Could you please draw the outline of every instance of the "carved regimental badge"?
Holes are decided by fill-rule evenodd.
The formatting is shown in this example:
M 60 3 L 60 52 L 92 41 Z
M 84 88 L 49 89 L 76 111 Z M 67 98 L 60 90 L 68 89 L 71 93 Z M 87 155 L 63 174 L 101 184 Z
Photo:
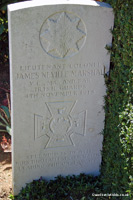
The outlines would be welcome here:
M 72 136 L 76 134 L 84 136 L 85 134 L 86 113 L 88 111 L 84 110 L 76 114 L 72 114 L 72 111 L 76 103 L 77 102 L 72 102 L 67 101 L 69 102 L 54 102 L 46 103 L 47 110 L 49 113 L 51 117 L 49 118 L 36 114 L 34 115 L 35 131 L 35 140 L 39 140 L 38 139 L 43 137 L 44 135 L 48 137 L 47 144 L 43 147 L 46 148 L 51 148 L 68 146 L 75 145 Z
M 80 17 L 73 13 L 65 12 L 67 11 L 63 11 L 61 12 L 55 13 L 47 18 L 44 22 L 40 30 L 40 42 L 43 49 L 47 54 L 55 58 L 61 59 L 70 57 L 78 53 L 79 51 L 83 46 L 85 42 L 86 36 L 86 30 L 85 25 L 83 21 Z

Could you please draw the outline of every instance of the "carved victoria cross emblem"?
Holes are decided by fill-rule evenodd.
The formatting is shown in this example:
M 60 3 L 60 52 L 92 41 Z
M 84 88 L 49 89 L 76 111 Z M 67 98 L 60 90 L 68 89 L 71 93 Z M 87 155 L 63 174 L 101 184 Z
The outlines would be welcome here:
M 43 49 L 47 54 L 53 57 L 58 58 L 65 58 L 70 57 L 76 54 L 83 46 L 85 41 L 86 35 L 86 29 L 84 24 L 82 20 L 75 14 L 64 11 L 63 12 L 59 12 L 52 15 L 47 18 L 44 22 L 41 28 L 40 33 L 40 42 Z
M 47 136 L 48 138 L 47 144 L 46 144 L 45 148 L 50 148 L 67 146 L 74 145 L 74 142 L 71 135 L 76 134 L 83 135 L 84 137 L 85 131 L 86 111 L 81 111 L 80 113 L 72 115 L 72 111 L 76 102 L 70 102 L 72 101 L 68 102 L 54 102 L 46 103 L 47 109 L 51 116 L 50 118 L 44 119 L 44 117 L 36 114 L 34 115 L 35 125 L 35 140 L 41 138 L 39 137 Z

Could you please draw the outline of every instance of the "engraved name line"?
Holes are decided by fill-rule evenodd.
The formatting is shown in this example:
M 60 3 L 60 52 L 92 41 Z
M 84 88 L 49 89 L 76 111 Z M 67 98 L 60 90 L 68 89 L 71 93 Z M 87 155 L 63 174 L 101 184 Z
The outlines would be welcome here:
M 93 76 L 97 76 L 104 75 L 104 70 L 102 69 L 92 69 L 90 70 L 77 70 L 63 71 L 47 72 L 49 71 L 45 72 L 41 72 L 41 74 L 37 72 L 29 73 L 17 73 L 17 79 L 25 80 L 26 79 L 32 80 L 35 79 L 37 80 L 41 78 L 45 79 L 54 78 L 64 78 L 73 77 L 71 78 L 76 77 L 74 78 L 82 77 Z

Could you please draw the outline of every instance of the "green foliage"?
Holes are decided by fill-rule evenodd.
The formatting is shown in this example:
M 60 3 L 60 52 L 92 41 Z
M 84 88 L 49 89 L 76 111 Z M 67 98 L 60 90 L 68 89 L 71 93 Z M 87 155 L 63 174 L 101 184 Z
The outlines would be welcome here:
M 7 12 L 7 5 L 13 3 L 23 1 L 21 0 L 1 0 L 0 7 L 0 70 L 3 70 L 3 68 L 8 68 L 6 69 L 8 72 L 9 60 L 9 56 L 8 39 L 8 29 Z
M 101 181 L 101 177 L 100 176 L 96 176 L 96 177 L 88 175 L 82 174 L 78 175 L 80 176 L 69 176 L 65 177 L 59 176 L 53 180 L 49 181 L 49 182 L 44 180 L 41 178 L 40 180 L 36 181 L 35 180 L 31 183 L 27 184 L 25 188 L 22 188 L 21 192 L 17 196 L 13 197 L 11 194 L 10 199 L 15 200 L 108 200 L 106 199 L 115 200 L 122 200 L 122 196 L 117 197 L 117 196 L 112 197 L 110 196 L 104 196 L 105 192 L 104 193 L 104 188 Z M 130 198 L 126 196 L 124 196 L 123 200 L 129 200 Z M 101 196 L 97 196 L 100 195 L 102 195 Z
M 131 19 L 132 17 L 132 1 L 128 0 L 114 0 L 106 0 L 106 2 L 111 4 L 114 10 L 115 18 L 114 30 L 112 31 L 113 37 L 113 45 L 111 51 L 111 67 L 110 76 L 106 78 L 107 87 L 106 108 L 105 106 L 106 117 L 104 135 L 103 152 L 102 150 L 103 160 L 101 170 L 102 177 L 102 181 L 104 186 L 104 190 L 109 192 L 124 193 L 128 192 L 131 197 L 131 188 L 132 186 L 131 181 L 132 177 L 131 164 L 132 145 L 133 121 L 132 91 L 133 81 L 132 76 L 133 72 L 132 63 L 132 43 L 131 38 L 133 33 L 132 26 L 133 24 Z
M 3 64 L 4 66 L 7 62 L 8 64 L 8 38 L 7 40 L 8 36 L 8 25 L 7 16 L 6 7 L 1 4 L 0 9 L 0 68 Z
M 95 198 L 91 195 L 94 193 L 99 193 L 99 189 L 101 186 L 99 179 L 99 177 L 87 176 L 83 174 L 82 174 L 78 176 L 69 176 L 65 177 L 59 176 L 54 180 L 52 180 L 48 182 L 44 180 L 40 179 L 39 181 L 34 181 L 26 186 L 26 187 L 22 189 L 20 194 L 16 197 L 13 199 L 18 200 L 44 200 L 85 200 L 89 199 L 92 200 Z M 97 197 L 94 199 L 98 199 Z
M 4 106 L 1 106 L 0 109 L 0 132 L 3 132 L 1 133 L 5 132 L 9 134 L 11 134 L 11 122 L 10 113 L 8 107 Z

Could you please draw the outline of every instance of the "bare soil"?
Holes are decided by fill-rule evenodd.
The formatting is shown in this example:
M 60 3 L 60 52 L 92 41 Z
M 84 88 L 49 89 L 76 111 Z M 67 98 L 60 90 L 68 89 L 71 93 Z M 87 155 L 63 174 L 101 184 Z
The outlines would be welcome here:
M 12 171 L 11 156 L 11 152 L 3 152 L 2 148 L 1 147 L 0 145 L 0 200 L 9 200 L 8 196 L 12 193 Z

